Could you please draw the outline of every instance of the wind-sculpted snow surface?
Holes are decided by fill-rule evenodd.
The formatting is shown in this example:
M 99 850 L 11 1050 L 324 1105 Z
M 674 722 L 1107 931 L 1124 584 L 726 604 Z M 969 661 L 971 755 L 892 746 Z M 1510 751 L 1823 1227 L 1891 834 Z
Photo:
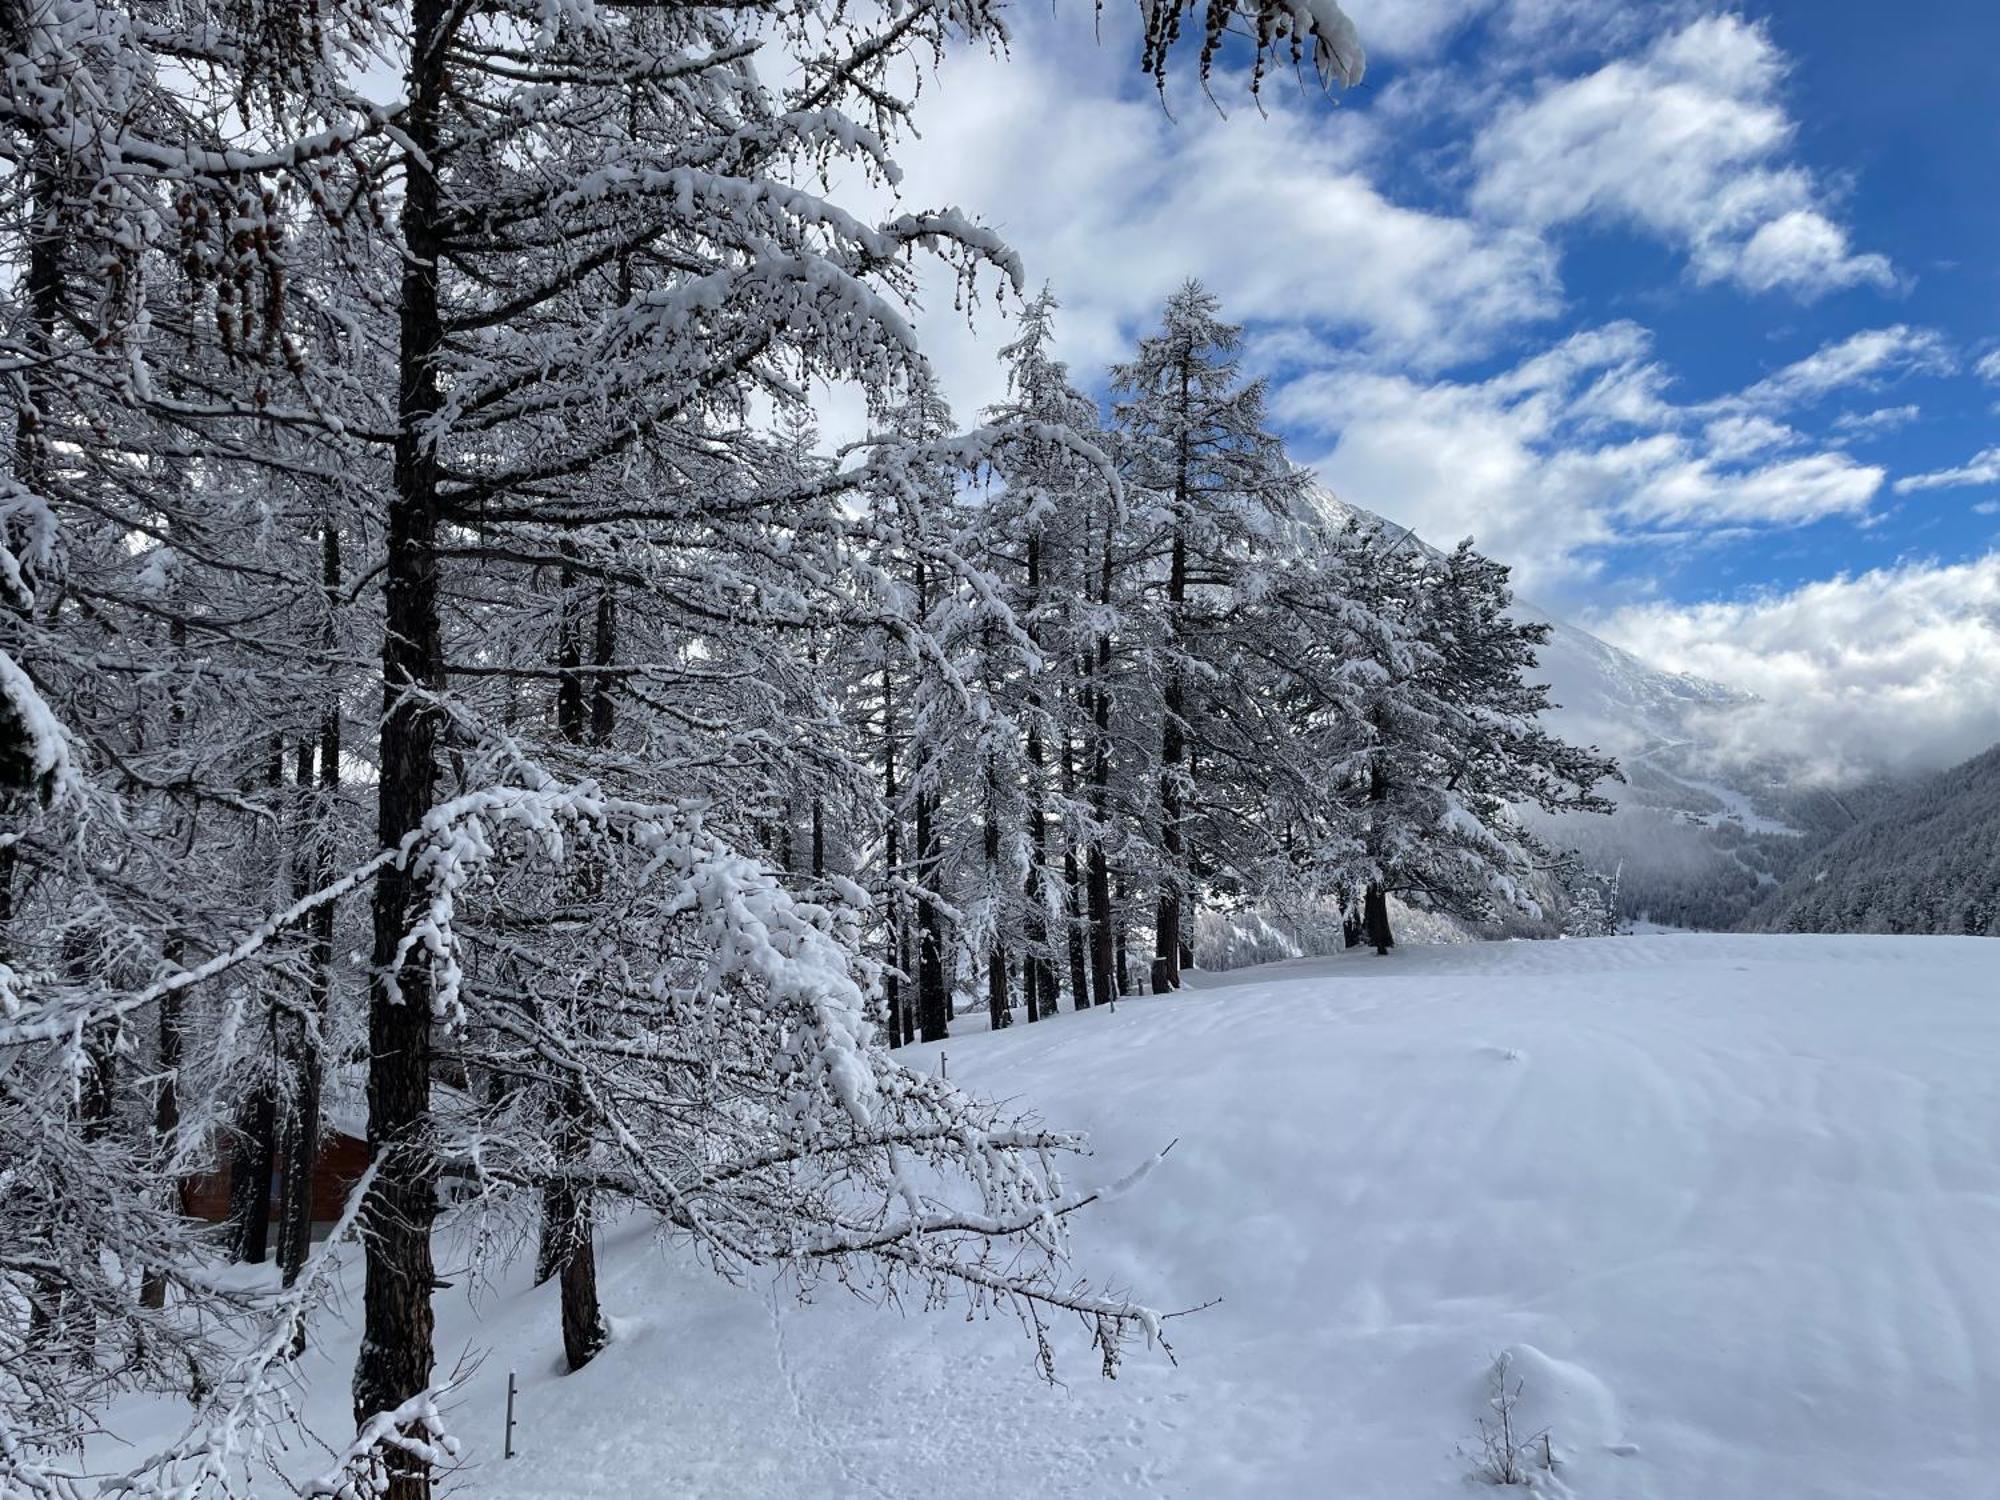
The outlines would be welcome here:
M 904 1052 L 911 1065 L 1092 1129 L 1096 1151 L 1071 1187 L 1111 1181 L 1177 1138 L 1148 1180 L 1076 1222 L 1078 1261 L 1179 1307 L 1220 1302 L 1173 1325 L 1180 1365 L 1140 1354 L 1102 1383 L 1079 1346 L 1068 1387 L 1041 1384 L 1011 1319 L 876 1315 L 829 1286 L 801 1306 L 786 1286 L 721 1284 L 633 1227 L 605 1245 L 603 1298 L 616 1326 L 610 1348 L 581 1374 L 561 1376 L 553 1288 L 441 1299 L 440 1348 L 485 1355 L 445 1413 L 464 1443 L 464 1494 L 539 1500 L 996 1497 L 1461 1497 L 1485 1461 L 1497 1369 L 1503 1370 L 1529 1493 L 1589 1500 L 1842 1500 L 1994 1494 L 2000 1449 L 1989 1402 L 2000 1368 L 2000 1015 L 1992 945 L 1970 939 L 1686 936 L 1411 949 L 1195 977 L 1190 992 Z M 307 1356 L 329 1426 L 338 1431 L 348 1347 Z M 499 1459 L 507 1369 L 520 1372 L 518 1457 Z

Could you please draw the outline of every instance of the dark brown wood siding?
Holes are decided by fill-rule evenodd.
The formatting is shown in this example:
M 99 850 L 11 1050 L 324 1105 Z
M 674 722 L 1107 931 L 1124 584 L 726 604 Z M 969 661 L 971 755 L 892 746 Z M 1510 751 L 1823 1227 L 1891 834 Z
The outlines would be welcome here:
M 367 1143 L 349 1135 L 335 1134 L 327 1138 L 314 1165 L 311 1198 L 313 1222 L 326 1224 L 336 1220 L 344 1209 L 349 1191 L 368 1166 Z M 187 1193 L 189 1215 L 208 1222 L 221 1222 L 229 1217 L 229 1173 L 226 1163 L 189 1180 Z M 269 1213 L 273 1219 L 277 1216 L 278 1194 L 274 1187 Z M 288 1168 L 282 1157 L 277 1168 L 279 1177 Z

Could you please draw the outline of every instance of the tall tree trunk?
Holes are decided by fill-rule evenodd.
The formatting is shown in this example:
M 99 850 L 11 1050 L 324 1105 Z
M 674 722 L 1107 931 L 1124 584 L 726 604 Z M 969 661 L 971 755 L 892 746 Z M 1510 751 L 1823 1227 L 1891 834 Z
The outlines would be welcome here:
M 278 1069 L 283 1065 L 288 1048 L 281 1030 L 281 1009 L 275 976 L 262 981 L 270 988 L 266 1017 L 265 1074 L 258 1079 L 239 1117 L 237 1147 L 232 1157 L 231 1208 L 236 1231 L 238 1259 L 249 1264 L 264 1264 L 270 1253 L 270 1223 L 279 1152 Z M 271 737 L 265 782 L 274 794 L 273 801 L 283 805 L 286 769 L 282 736 Z M 282 827 L 272 838 L 272 872 L 282 872 L 286 856 L 285 839 Z
M 1091 692 L 1093 728 L 1091 775 L 1091 803 L 1093 828 L 1088 855 L 1088 872 L 1092 962 L 1091 989 L 1097 1005 L 1109 1003 L 1117 992 L 1115 970 L 1123 960 L 1115 941 L 1109 863 L 1105 842 L 1110 824 L 1111 695 L 1109 690 L 1111 643 L 1108 632 L 1100 630 L 1097 636 Z M 1112 595 L 1113 567 L 1113 522 L 1107 517 L 1100 562 L 1099 607 L 1108 610 Z
M 1130 946 L 1127 925 L 1129 894 L 1125 881 L 1121 878 L 1117 883 L 1113 905 L 1113 921 L 1116 979 L 1116 991 L 1119 996 L 1130 996 L 1133 992 L 1128 965 Z
M 917 907 L 917 1015 L 920 1037 L 925 1042 L 946 1040 L 952 1009 L 952 998 L 945 968 L 945 938 L 943 918 L 934 883 L 942 874 L 942 832 L 937 823 L 935 794 L 925 786 L 928 753 L 918 756 L 913 748 L 913 771 Z M 919 622 L 927 621 L 929 601 L 927 569 L 921 553 L 915 560 L 915 588 Z
M 1012 1023 L 1007 953 L 1004 944 L 996 940 L 991 948 L 987 962 L 989 1014 L 991 1030 L 1004 1029 Z
M 560 1284 L 561 1320 L 566 1359 L 572 1371 L 582 1368 L 603 1348 L 610 1334 L 598 1299 L 595 1257 L 593 1202 L 588 1188 L 572 1188 L 571 1231 Z M 608 747 L 615 732 L 615 704 L 611 694 L 612 668 L 617 652 L 617 622 L 614 586 L 607 582 L 598 588 L 594 616 L 592 664 L 595 669 L 591 687 L 591 744 L 600 750 Z M 583 1103 L 581 1091 L 573 1086 L 564 1102 L 570 1120 L 581 1119 Z M 584 1142 L 572 1138 L 569 1155 L 581 1157 Z M 602 886 L 602 872 L 591 871 L 592 886 Z M 630 281 L 623 283 L 628 298 Z
M 315 909 L 311 917 L 310 1022 L 301 1022 L 296 1059 L 296 1103 L 286 1147 L 286 1170 L 281 1208 L 280 1265 L 287 1286 L 297 1278 L 310 1251 L 313 1179 L 322 1144 L 323 1046 L 331 1012 L 336 903 L 328 900 Z M 318 737 L 316 790 L 309 802 L 303 884 L 307 889 L 322 889 L 331 877 L 341 775 L 341 710 L 337 686 L 330 685 L 322 704 Z M 322 524 L 322 592 L 326 613 L 321 640 L 330 658 L 337 639 L 336 620 L 342 577 L 339 528 L 330 514 Z M 302 797 L 313 759 L 302 744 L 297 764 Z
M 603 1347 L 609 1337 L 598 1300 L 591 1195 L 568 1178 L 558 1178 L 544 1192 L 541 1256 L 559 1276 L 560 1320 L 567 1367 L 572 1371 L 583 1368 Z M 587 1142 L 584 1095 L 577 1084 L 569 1081 L 559 1091 L 554 1129 L 554 1154 L 559 1170 L 582 1160 Z
M 945 967 L 945 937 L 943 919 L 933 886 L 942 865 L 942 838 L 935 814 L 934 796 L 919 789 L 915 799 L 915 834 L 918 862 L 917 953 L 918 985 L 918 1021 L 921 1040 L 927 1042 L 947 1039 L 952 1002 Z
M 913 1045 L 918 1040 L 915 992 L 916 948 L 914 927 L 908 909 L 899 909 L 895 929 L 895 963 L 905 977 L 900 1012 L 902 1045 Z
M 591 1195 L 567 1176 L 559 1176 L 545 1187 L 538 1281 L 559 1274 L 560 1322 L 568 1369 L 579 1370 L 601 1350 L 608 1337 L 597 1294 Z M 582 672 L 585 620 L 581 592 L 573 569 L 574 543 L 565 543 L 558 639 L 557 725 L 565 741 L 578 748 L 585 744 L 585 702 L 590 702 L 590 741 L 602 747 L 613 730 L 614 708 L 609 695 L 609 668 L 615 655 L 615 616 L 603 587 L 598 591 L 592 615 L 592 682 L 587 694 Z M 557 1091 L 551 1124 L 555 1160 L 559 1172 L 582 1160 L 588 1144 L 585 1097 L 578 1081 L 567 1077 Z M 584 903 L 595 900 L 601 882 L 595 869 L 586 869 L 582 876 Z
M 1066 829 L 1064 841 L 1065 923 L 1073 1009 L 1088 1009 L 1091 1002 L 1089 982 L 1088 925 L 1083 873 L 1076 840 Z M 1066 798 L 1073 803 L 1076 791 L 1076 777 L 1073 745 L 1065 728 L 1062 747 L 1062 783 Z
M 1031 677 L 1027 698 L 1028 724 L 1025 749 L 1028 765 L 1027 814 L 1030 827 L 1030 866 L 1025 889 L 1023 989 L 1025 1016 L 1031 1023 L 1057 1010 L 1057 973 L 1052 956 L 1048 921 L 1049 899 L 1046 876 L 1049 859 L 1042 710 L 1039 676 Z M 1027 580 L 1031 622 L 1040 602 L 1040 537 L 1030 537 L 1027 547 Z
M 1364 908 L 1364 927 L 1368 942 L 1376 948 L 1378 956 L 1386 956 L 1394 944 L 1387 905 L 1386 892 L 1379 884 L 1371 884 L 1367 889 Z
M 174 1156 L 180 1127 L 179 1074 L 184 1052 L 184 993 L 178 989 L 160 998 L 157 1017 L 157 1082 L 154 1103 L 153 1136 L 154 1161 L 164 1172 Z M 167 1286 L 163 1272 L 149 1266 L 142 1276 L 141 1304 L 149 1309 L 165 1307 Z M 177 749 L 182 742 L 186 713 L 185 697 L 177 688 L 170 690 L 168 709 L 169 741 Z M 187 639 L 187 621 L 176 606 L 167 630 L 171 662 L 177 667 L 184 656 Z M 179 970 L 184 965 L 185 939 L 177 929 L 162 938 L 162 963 L 168 970 Z M 187 1181 L 176 1176 L 166 1182 L 169 1200 L 178 1212 L 187 1214 L 189 1206 Z
M 232 1158 L 230 1201 L 236 1236 L 237 1258 L 247 1264 L 263 1264 L 268 1257 L 271 1198 L 276 1168 L 277 1107 L 268 1079 L 252 1094 L 239 1120 L 237 1145 Z
M 1376 731 L 1378 746 L 1370 760 L 1368 799 L 1371 807 L 1369 838 L 1371 849 L 1380 864 L 1384 852 L 1383 811 L 1390 796 L 1390 779 L 1379 744 L 1383 730 L 1381 709 L 1370 709 L 1369 719 Z M 1367 886 L 1364 898 L 1363 925 L 1367 942 L 1375 947 L 1378 956 L 1386 956 L 1394 944 L 1389 918 L 1384 883 L 1378 879 Z
M 987 797 L 983 831 L 983 853 L 988 872 L 988 883 L 996 898 L 993 933 L 987 964 L 990 1027 L 995 1032 L 1012 1024 L 1007 956 L 1000 910 L 997 900 L 1001 887 L 999 875 L 1001 839 L 996 802 L 998 791 L 997 767 L 990 755 L 986 763 Z
M 897 771 L 892 670 L 885 642 L 881 684 L 883 711 L 884 806 L 886 813 L 883 896 L 884 919 L 889 952 L 884 984 L 884 998 L 889 1046 L 895 1049 L 910 1039 L 902 977 L 906 971 L 901 899 L 898 884 L 901 878 L 901 816 Z
M 91 1024 L 84 1034 L 85 1071 L 79 1082 L 79 1114 L 87 1140 L 103 1140 L 114 1127 L 118 1080 L 117 1061 L 122 1048 L 123 1022 L 114 1019 Z M 97 1359 L 95 1314 L 86 1299 L 77 1315 L 72 1353 L 81 1365 L 93 1365 Z M 69 1332 L 70 1308 L 75 1302 L 66 1286 L 56 1297 L 63 1310 L 58 1321 L 63 1332 Z M 80 948 L 70 958 L 71 967 L 81 969 L 84 957 Z
M 401 218 L 403 261 L 400 318 L 398 423 L 385 555 L 384 705 L 380 732 L 378 841 L 392 849 L 418 828 L 436 798 L 439 714 L 427 697 L 443 686 L 438 590 L 439 466 L 431 427 L 442 403 L 437 361 L 445 346 L 438 290 L 440 199 L 435 173 L 452 9 L 449 0 L 413 0 L 403 132 L 409 141 Z M 429 1387 L 434 1363 L 432 1228 L 436 1213 L 436 1167 L 429 1145 L 432 984 L 428 960 L 421 949 L 399 961 L 397 950 L 421 894 L 403 864 L 391 864 L 378 875 L 373 902 L 373 941 L 369 1012 L 368 1137 L 377 1172 L 365 1246 L 362 1341 L 353 1386 L 357 1421 L 400 1407 Z M 388 1480 L 382 1500 L 430 1500 L 430 1465 L 417 1453 L 393 1446 L 382 1451 Z
M 557 689 L 555 703 L 557 731 L 563 741 L 574 748 L 585 741 L 586 694 L 583 676 L 583 627 L 581 595 L 574 566 L 578 554 L 575 540 L 566 537 L 558 547 L 563 561 L 559 571 L 556 640 Z M 544 1184 L 539 1241 L 534 1282 L 538 1287 L 556 1276 L 564 1267 L 574 1245 L 577 1211 L 573 1192 L 566 1178 L 556 1177 Z M 546 1099 L 547 1121 L 558 1171 L 568 1162 L 566 1150 L 575 1136 L 574 1116 L 581 1110 L 581 1100 L 572 1100 L 572 1090 L 565 1081 Z
M 1161 849 L 1160 876 L 1151 977 L 1153 993 L 1167 993 L 1180 987 L 1182 909 L 1187 876 L 1183 837 L 1183 778 L 1186 753 L 1186 688 L 1183 661 L 1187 648 L 1185 610 L 1188 573 L 1188 533 L 1190 502 L 1188 425 L 1192 420 L 1189 359 L 1184 356 L 1180 370 L 1180 431 L 1176 464 L 1175 521 L 1168 586 L 1168 666 L 1164 683 L 1159 784 Z
M 317 1020 L 302 1015 L 286 1018 L 284 1061 L 292 1076 L 292 1107 L 284 1123 L 279 1147 L 280 1167 L 277 1237 L 277 1258 L 285 1284 L 292 1285 L 303 1265 L 310 1243 L 312 1175 L 318 1149 L 319 1104 Z M 296 746 L 293 809 L 293 893 L 295 901 L 315 888 L 315 871 L 311 850 L 317 841 L 312 827 L 315 777 L 315 745 L 303 735 Z M 317 1015 L 317 978 L 314 974 L 307 1009 Z

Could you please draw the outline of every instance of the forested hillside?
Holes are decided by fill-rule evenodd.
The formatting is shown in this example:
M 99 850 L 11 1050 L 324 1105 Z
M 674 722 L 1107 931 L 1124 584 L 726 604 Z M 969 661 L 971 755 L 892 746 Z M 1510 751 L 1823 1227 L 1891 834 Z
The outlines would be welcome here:
M 1805 852 L 1792 873 L 1745 921 L 1751 930 L 1810 932 L 1988 934 L 2000 931 L 2000 746 L 1891 797 L 1850 830 Z

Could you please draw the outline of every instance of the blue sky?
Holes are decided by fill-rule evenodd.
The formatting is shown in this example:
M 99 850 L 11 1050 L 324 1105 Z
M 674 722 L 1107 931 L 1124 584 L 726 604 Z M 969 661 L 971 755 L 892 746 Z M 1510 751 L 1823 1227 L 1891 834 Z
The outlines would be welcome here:
M 1771 702 L 1745 749 L 1826 750 L 1844 762 L 1943 763 L 2000 738 L 2000 205 L 1993 191 L 2000 131 L 1989 88 L 2000 15 L 1966 0 L 1935 0 L 1902 17 L 1848 0 L 1721 6 L 1697 0 L 1348 0 L 1371 55 L 1367 81 L 1333 101 L 1278 75 L 1253 108 L 1238 77 L 1217 79 L 1215 108 L 1185 76 L 1170 89 L 1171 119 L 1138 72 L 1129 16 L 1107 8 L 1099 41 L 1088 7 L 1024 7 L 1006 57 L 958 56 L 921 81 L 921 137 L 901 144 L 906 203 L 953 203 L 996 226 L 1062 299 L 1065 351 L 1086 378 L 1122 354 L 1176 281 L 1198 275 L 1241 322 L 1295 454 L 1342 494 L 1447 543 L 1468 534 L 1515 567 L 1522 592 L 1656 661 L 1746 687 Z M 935 282 L 923 330 L 963 418 L 1000 390 L 993 355 L 1009 328 L 989 304 L 968 321 Z

